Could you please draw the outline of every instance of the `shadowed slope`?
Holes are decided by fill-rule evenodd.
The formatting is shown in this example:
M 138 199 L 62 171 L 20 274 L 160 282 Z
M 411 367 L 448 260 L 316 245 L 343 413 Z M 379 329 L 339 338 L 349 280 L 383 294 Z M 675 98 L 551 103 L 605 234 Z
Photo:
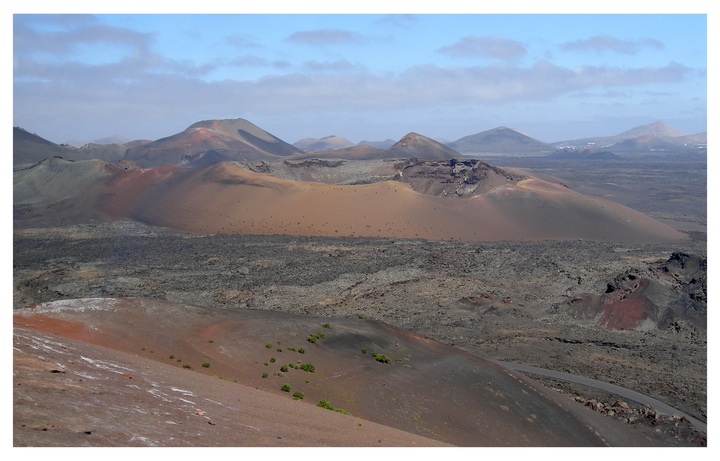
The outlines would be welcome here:
M 52 302 L 14 311 L 15 326 L 53 333 L 122 352 L 121 360 L 131 353 L 159 363 L 146 365 L 147 371 L 130 370 L 104 362 L 106 367 L 136 384 L 135 372 L 150 384 L 144 390 L 166 402 L 185 406 L 185 415 L 208 416 L 212 424 L 242 428 L 266 423 L 248 416 L 274 395 L 278 410 L 293 408 L 292 394 L 299 391 L 297 405 L 307 405 L 307 415 L 322 418 L 314 405 L 322 400 L 357 417 L 400 430 L 451 444 L 470 446 L 572 446 L 645 445 L 653 442 L 645 437 L 628 433 L 626 428 L 493 363 L 451 347 L 380 322 L 303 316 L 267 311 L 211 309 L 139 299 L 84 299 Z M 294 418 L 288 421 L 301 424 L 308 441 L 294 439 L 290 444 L 309 445 L 327 443 L 327 433 L 309 422 L 302 423 Z M 152 385 L 151 375 L 170 373 L 169 368 L 198 378 L 184 379 L 181 387 Z M 229 388 L 218 395 L 198 374 L 221 377 L 237 384 L 237 395 Z M 236 417 L 220 416 L 219 407 L 245 407 Z M 128 395 L 124 407 L 145 410 L 147 402 L 134 402 L 136 396 Z M 186 431 L 185 426 L 165 425 L 164 431 Z M 240 441 L 211 439 L 214 444 L 244 444 Z M 257 400 L 246 389 L 257 387 Z M 102 433 L 103 422 L 96 420 L 95 427 Z M 91 405 L 84 405 L 86 412 L 98 411 Z M 182 378 L 178 375 L 170 375 L 173 380 Z M 166 417 L 178 417 L 177 411 Z

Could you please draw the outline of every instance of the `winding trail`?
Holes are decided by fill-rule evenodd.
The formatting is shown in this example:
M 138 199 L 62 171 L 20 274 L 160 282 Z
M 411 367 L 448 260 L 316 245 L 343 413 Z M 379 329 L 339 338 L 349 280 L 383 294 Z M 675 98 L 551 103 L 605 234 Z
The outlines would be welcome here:
M 688 420 L 700 430 L 707 433 L 707 424 L 690 415 L 647 395 L 625 388 L 609 383 L 578 375 L 531 366 L 509 362 L 493 360 L 493 362 L 515 371 L 543 376 L 576 383 L 609 392 L 626 398 L 638 403 L 651 407 L 658 412 L 663 414 L 681 417 L 685 417 Z

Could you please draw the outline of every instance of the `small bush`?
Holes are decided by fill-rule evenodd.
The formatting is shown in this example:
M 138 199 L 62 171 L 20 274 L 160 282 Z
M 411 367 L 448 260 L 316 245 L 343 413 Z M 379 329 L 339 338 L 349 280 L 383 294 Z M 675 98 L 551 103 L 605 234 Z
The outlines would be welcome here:
M 210 363 L 206 361 L 202 365 L 203 368 L 210 368 Z
M 273 347 L 274 346 L 270 343 L 268 343 L 264 346 L 269 349 Z
M 311 363 L 304 363 L 300 365 L 300 369 L 307 372 L 315 372 L 315 366 Z
M 375 352 L 373 352 L 372 355 L 375 359 L 377 361 L 381 363 L 389 363 L 391 359 L 387 356 L 383 354 L 379 354 Z
M 191 365 L 187 364 L 183 365 L 183 368 L 187 369 L 191 369 L 192 368 Z
M 301 354 L 304 354 L 305 352 L 305 351 L 304 347 L 300 347 L 297 352 Z
M 281 391 L 286 392 L 290 392 L 291 388 L 291 386 L 287 384 L 285 384 L 281 387 Z
M 361 351 L 363 354 L 366 354 L 367 350 L 366 348 L 362 348 Z
M 329 402 L 325 400 L 320 400 L 318 404 L 316 406 L 327 409 L 333 411 L 348 415 L 350 415 L 350 413 L 342 409 L 337 408 L 335 407 Z
M 276 361 L 277 360 L 273 357 L 268 361 L 271 363 L 275 363 Z
M 287 365 L 283 365 L 280 367 L 280 371 L 285 373 L 288 372 L 288 367 Z
M 325 334 L 321 332 L 318 332 L 313 335 L 309 336 L 307 340 L 312 343 L 316 343 L 318 339 L 322 339 L 325 338 Z
M 298 391 L 297 391 L 293 394 L 293 398 L 296 400 L 305 398 L 304 397 L 304 394 L 302 392 Z
M 321 325 L 324 329 L 325 328 L 329 329 L 330 328 L 330 324 L 328 323 L 324 323 Z
M 263 372 L 262 378 L 268 378 L 268 374 L 266 371 L 264 374 Z
M 174 355 L 170 355 L 169 358 L 171 360 L 175 359 L 175 356 Z

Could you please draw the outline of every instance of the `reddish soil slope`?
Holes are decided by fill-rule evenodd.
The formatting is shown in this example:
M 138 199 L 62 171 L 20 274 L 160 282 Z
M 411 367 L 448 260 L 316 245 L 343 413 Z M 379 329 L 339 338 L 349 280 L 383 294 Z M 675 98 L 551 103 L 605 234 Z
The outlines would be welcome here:
M 628 432 L 626 428 L 534 383 L 530 380 L 476 356 L 377 321 L 300 316 L 278 312 L 203 308 L 141 299 L 85 299 L 47 303 L 15 311 L 14 439 L 16 445 L 297 445 L 435 445 L 441 443 L 469 446 L 565 446 L 650 445 L 652 440 Z M 323 400 L 353 415 L 345 415 L 316 407 Z
M 68 219 L 62 213 L 72 209 L 74 220 L 84 213 L 88 217 L 129 218 L 152 224 L 201 234 L 214 233 L 284 234 L 295 235 L 394 237 L 471 241 L 510 240 L 573 239 L 643 242 L 683 239 L 687 236 L 645 215 L 615 203 L 577 193 L 559 185 L 532 178 L 498 183 L 484 193 L 464 198 L 440 197 L 421 193 L 413 189 L 419 183 L 417 178 L 407 184 L 396 181 L 386 181 L 360 185 L 340 185 L 296 181 L 250 171 L 231 162 L 212 164 L 202 168 L 187 168 L 172 166 L 127 171 L 115 168 L 111 177 L 100 177 L 92 188 L 86 184 L 58 210 L 46 193 L 42 201 L 25 212 L 24 219 Z M 16 196 L 33 195 L 17 185 Z M 72 180 L 61 183 L 64 189 L 74 188 Z M 59 188 L 51 179 L 44 186 Z

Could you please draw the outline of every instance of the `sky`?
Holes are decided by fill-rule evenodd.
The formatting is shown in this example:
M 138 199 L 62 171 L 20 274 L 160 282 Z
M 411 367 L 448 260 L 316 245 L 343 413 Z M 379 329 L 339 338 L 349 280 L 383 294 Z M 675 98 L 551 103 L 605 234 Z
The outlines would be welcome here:
M 199 120 L 244 118 L 291 144 L 305 137 L 343 136 L 353 142 L 399 139 L 411 130 L 440 141 L 449 141 L 504 125 L 546 142 L 613 134 L 660 120 L 689 133 L 707 132 L 708 16 L 702 6 L 685 10 L 656 8 L 664 2 L 654 1 L 651 8 L 629 10 L 616 6 L 598 14 L 563 8 L 563 2 L 543 15 L 529 7 L 506 11 L 415 9 L 382 8 L 352 9 L 336 14 L 319 8 L 299 15 L 292 7 L 278 7 L 270 14 L 243 11 L 239 14 L 216 14 L 214 9 L 191 8 L 144 13 L 139 9 L 106 8 L 114 14 L 87 14 L 82 5 L 60 11 L 49 1 L 37 10 L 22 7 L 12 11 L 12 123 L 53 142 L 84 143 L 115 135 L 130 139 L 156 139 L 178 133 Z M 689 6 L 708 3 L 688 1 Z

